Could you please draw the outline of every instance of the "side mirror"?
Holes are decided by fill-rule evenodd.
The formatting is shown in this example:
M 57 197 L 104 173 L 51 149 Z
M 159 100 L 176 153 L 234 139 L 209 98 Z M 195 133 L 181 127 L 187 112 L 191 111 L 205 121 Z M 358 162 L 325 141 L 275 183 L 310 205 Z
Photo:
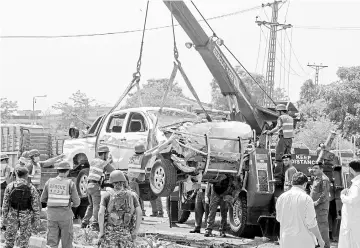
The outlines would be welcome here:
M 78 138 L 79 136 L 79 130 L 75 127 L 73 127 L 69 129 L 69 136 L 72 138 Z

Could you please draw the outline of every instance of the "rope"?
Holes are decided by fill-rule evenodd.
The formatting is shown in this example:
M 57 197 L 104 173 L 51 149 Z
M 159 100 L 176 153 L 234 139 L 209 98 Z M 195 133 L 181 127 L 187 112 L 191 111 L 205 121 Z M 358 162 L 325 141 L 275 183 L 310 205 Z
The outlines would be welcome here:
M 149 0 L 147 2 L 147 4 L 145 18 L 143 28 L 141 44 L 139 58 L 137 64 L 136 73 L 139 77 L 141 76 L 140 72 L 141 66 L 142 53 L 143 51 L 144 39 L 146 27 L 148 12 L 149 4 Z
M 179 55 L 176 42 L 175 29 L 173 14 L 171 2 L 170 1 L 171 15 L 172 28 L 173 38 L 173 49 L 174 57 L 178 64 L 180 64 L 180 63 L 179 59 L 178 61 Z
M 217 37 L 216 33 L 215 32 L 205 18 L 194 3 L 193 2 L 192 0 L 191 2 L 192 4 L 200 15 L 204 21 L 210 29 L 212 31 L 213 35 L 213 37 Z

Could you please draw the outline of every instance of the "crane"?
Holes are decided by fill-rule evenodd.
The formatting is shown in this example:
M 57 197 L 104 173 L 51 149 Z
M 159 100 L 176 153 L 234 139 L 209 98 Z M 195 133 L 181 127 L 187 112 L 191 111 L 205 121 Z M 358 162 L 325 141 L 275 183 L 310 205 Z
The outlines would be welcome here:
M 218 84 L 223 95 L 227 97 L 229 104 L 235 105 L 235 110 L 237 115 L 241 114 L 245 120 L 256 132 L 259 136 L 267 122 L 276 120 L 278 116 L 274 109 L 261 107 L 256 102 L 224 54 L 221 50 L 214 37 L 209 37 L 183 1 L 164 1 L 164 3 L 167 7 L 191 40 L 194 47 L 199 53 Z

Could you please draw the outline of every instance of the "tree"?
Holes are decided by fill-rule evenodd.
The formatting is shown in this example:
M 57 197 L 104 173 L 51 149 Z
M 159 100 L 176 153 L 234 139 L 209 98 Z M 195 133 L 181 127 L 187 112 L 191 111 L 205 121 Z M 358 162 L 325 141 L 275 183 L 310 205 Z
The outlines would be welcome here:
M 247 91 L 251 96 L 254 101 L 261 105 L 263 100 L 265 96 L 264 90 L 266 89 L 266 83 L 264 78 L 262 75 L 255 73 L 251 73 L 251 76 L 257 81 L 255 82 L 240 66 L 236 66 L 235 70 L 239 76 Z M 227 99 L 222 94 L 219 85 L 214 78 L 210 84 L 212 91 L 212 103 L 216 109 L 225 110 L 229 110 Z M 273 100 L 275 101 L 287 99 L 284 89 L 276 88 L 274 91 Z
M 319 99 L 321 90 L 323 86 L 320 85 L 316 86 L 313 81 L 314 80 L 309 79 L 305 81 L 301 87 L 299 104 L 300 105 L 308 103 L 312 103 L 316 100 Z
M 165 78 L 160 79 L 151 79 L 147 81 L 147 83 L 142 85 L 141 89 L 129 94 L 125 104 L 124 108 L 140 107 L 139 95 L 141 95 L 142 102 L 144 106 L 160 107 L 162 102 L 163 96 L 166 90 L 169 85 L 169 79 Z M 181 87 L 175 82 L 174 82 L 169 92 L 164 106 L 167 107 L 178 107 L 178 103 L 179 97 L 184 97 Z
M 60 102 L 52 106 L 52 108 L 61 111 L 62 119 L 58 126 L 58 129 L 64 129 L 68 128 L 72 124 L 79 128 L 85 128 L 85 126 L 79 119 L 74 116 L 74 114 L 82 118 L 87 119 L 91 110 L 100 106 L 94 102 L 96 101 L 90 98 L 84 93 L 79 90 L 77 92 L 73 93 L 69 99 L 71 103 L 67 102 L 61 103 Z
M 327 105 L 326 111 L 328 114 L 331 121 L 336 121 L 339 125 L 339 129 L 342 130 L 344 136 L 348 137 L 359 132 L 360 132 L 360 72 L 360 66 L 358 67 L 351 67 L 347 68 L 343 67 L 340 67 L 337 74 L 340 80 L 329 85 L 325 89 L 323 94 Z
M 17 110 L 18 108 L 18 106 L 17 101 L 11 101 L 6 98 L 1 98 L 1 121 L 2 123 L 6 123 L 11 117 L 11 114 Z

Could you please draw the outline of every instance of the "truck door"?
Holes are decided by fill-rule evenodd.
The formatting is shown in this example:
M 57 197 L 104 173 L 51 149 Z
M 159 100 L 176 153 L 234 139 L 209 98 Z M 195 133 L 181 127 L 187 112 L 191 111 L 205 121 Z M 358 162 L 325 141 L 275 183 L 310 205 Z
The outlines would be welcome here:
M 130 112 L 128 117 L 124 135 L 124 149 L 123 153 L 124 157 L 121 161 L 119 168 L 124 169 L 128 169 L 128 162 L 130 157 L 134 155 L 134 151 L 135 145 L 139 142 L 144 142 L 146 145 L 149 128 L 149 123 L 143 113 L 137 112 Z
M 99 144 L 106 145 L 108 146 L 111 154 L 113 158 L 113 161 L 115 168 L 121 168 L 120 166 L 124 157 L 125 147 L 125 139 L 124 135 L 125 131 L 125 123 L 127 116 L 127 112 L 118 112 L 108 117 L 104 124 L 103 129 L 100 133 Z

